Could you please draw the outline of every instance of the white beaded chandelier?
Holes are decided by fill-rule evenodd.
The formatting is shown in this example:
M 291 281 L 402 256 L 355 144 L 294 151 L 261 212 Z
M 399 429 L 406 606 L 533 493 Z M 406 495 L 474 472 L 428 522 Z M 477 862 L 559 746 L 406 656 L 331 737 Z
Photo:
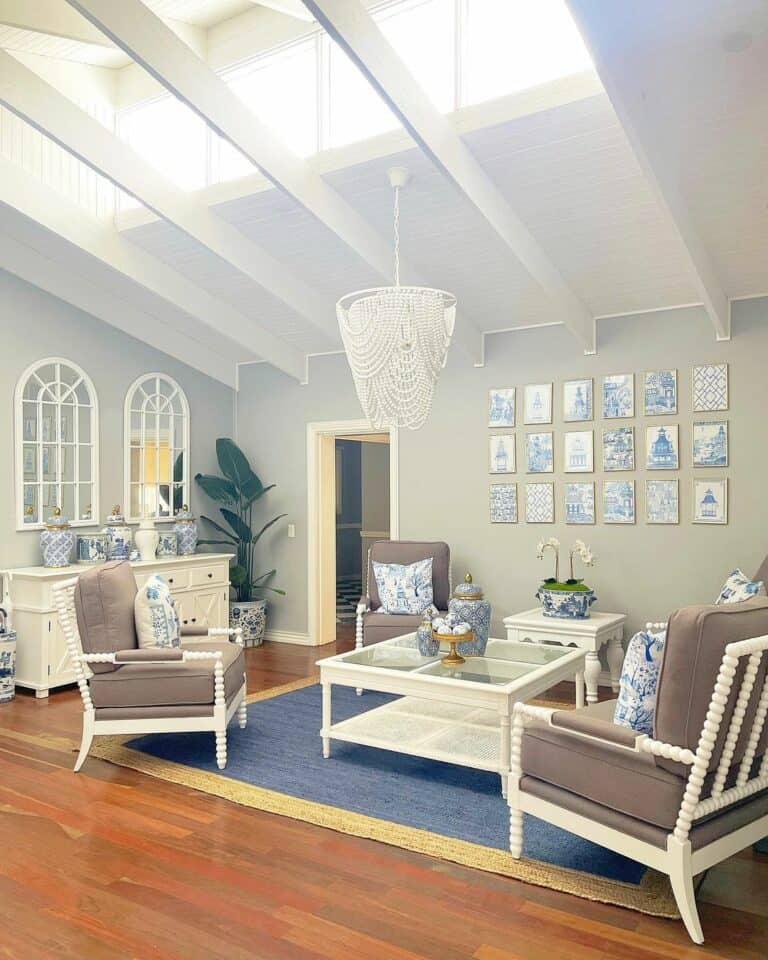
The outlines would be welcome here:
M 408 171 L 400 166 L 389 170 L 389 178 L 394 190 L 394 286 L 357 291 L 341 298 L 336 306 L 339 326 L 358 396 L 366 416 L 376 428 L 392 427 L 421 428 L 430 413 L 435 385 L 440 372 L 445 365 L 455 321 L 456 299 L 452 294 L 436 289 L 400 285 L 399 244 L 399 192 L 409 179 Z

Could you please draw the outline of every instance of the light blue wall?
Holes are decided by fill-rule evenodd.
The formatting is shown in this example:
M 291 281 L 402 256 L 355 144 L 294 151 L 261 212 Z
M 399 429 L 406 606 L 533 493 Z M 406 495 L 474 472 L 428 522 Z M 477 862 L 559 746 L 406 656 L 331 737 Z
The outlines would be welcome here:
M 15 531 L 13 435 L 13 397 L 18 376 L 33 362 L 51 355 L 73 360 L 87 372 L 93 381 L 98 395 L 100 418 L 100 495 L 102 516 L 123 499 L 123 406 L 127 388 L 141 373 L 167 372 L 184 388 L 189 401 L 191 416 L 191 477 L 198 471 L 209 472 L 216 469 L 214 442 L 217 436 L 231 436 L 233 429 L 234 393 L 224 385 L 5 272 L 0 269 L 0 342 L 2 361 L 0 387 L 0 569 L 39 563 L 38 535 L 37 531 Z M 192 508 L 202 505 L 193 485 Z

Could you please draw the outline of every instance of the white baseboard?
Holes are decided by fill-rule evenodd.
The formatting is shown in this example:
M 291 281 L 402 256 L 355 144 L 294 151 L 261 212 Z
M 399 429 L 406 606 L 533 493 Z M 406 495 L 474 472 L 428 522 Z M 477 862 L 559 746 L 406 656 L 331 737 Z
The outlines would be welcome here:
M 303 633 L 275 630 L 267 630 L 265 637 L 266 641 L 309 646 L 315 646 L 309 634 Z

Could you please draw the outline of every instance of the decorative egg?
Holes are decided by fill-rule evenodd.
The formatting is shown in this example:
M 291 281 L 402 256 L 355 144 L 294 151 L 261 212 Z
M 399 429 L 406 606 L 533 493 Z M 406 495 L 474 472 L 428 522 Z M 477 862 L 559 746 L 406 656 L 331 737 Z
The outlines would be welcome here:
M 447 636 L 452 635 L 453 631 L 451 627 L 447 624 L 440 628 L 437 632 L 441 635 L 445 635 Z
M 460 625 L 458 626 L 453 627 L 452 632 L 453 635 L 461 635 L 466 632 L 463 629 Z

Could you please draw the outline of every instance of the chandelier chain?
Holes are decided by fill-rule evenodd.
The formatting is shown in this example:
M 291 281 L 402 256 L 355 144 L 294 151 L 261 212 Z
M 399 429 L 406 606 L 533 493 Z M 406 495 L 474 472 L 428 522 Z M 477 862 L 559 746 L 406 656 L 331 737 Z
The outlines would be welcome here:
M 399 187 L 394 187 L 394 279 L 396 288 L 400 286 L 400 219 L 399 196 L 400 191 Z

